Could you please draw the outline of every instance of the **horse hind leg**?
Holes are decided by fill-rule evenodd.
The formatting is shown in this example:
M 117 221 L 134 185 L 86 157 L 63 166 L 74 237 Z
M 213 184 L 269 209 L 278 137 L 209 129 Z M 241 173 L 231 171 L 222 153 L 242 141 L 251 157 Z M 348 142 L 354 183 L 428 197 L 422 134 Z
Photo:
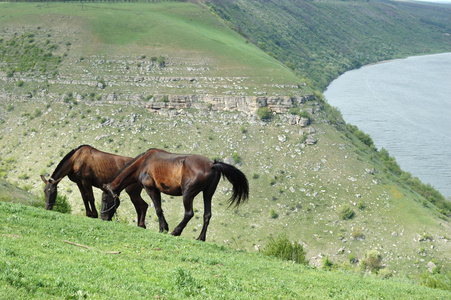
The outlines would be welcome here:
M 204 209 L 203 222 L 203 226 L 200 234 L 197 240 L 204 241 L 206 240 L 206 234 L 212 214 L 211 209 L 211 204 L 213 195 L 215 192 L 220 178 L 218 175 L 213 181 L 208 189 L 207 189 L 203 191 Z
M 183 219 L 176 227 L 171 234 L 174 236 L 180 236 L 187 224 L 191 219 L 194 215 L 193 206 L 193 201 L 196 194 L 193 195 L 189 193 L 185 195 L 183 195 L 183 202 L 185 210 L 184 218 Z

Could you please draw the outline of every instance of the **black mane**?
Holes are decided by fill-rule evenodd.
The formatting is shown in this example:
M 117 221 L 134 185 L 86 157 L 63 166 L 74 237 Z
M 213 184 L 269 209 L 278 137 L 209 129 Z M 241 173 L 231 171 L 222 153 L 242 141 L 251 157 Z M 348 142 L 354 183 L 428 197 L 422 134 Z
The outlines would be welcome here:
M 73 154 L 81 148 L 85 146 L 91 147 L 88 145 L 82 145 L 77 148 L 72 150 L 68 153 L 65 156 L 59 163 L 50 177 L 51 178 L 55 179 L 55 180 L 59 178 L 53 178 L 53 174 L 57 173 L 62 167 L 65 162 L 72 157 Z

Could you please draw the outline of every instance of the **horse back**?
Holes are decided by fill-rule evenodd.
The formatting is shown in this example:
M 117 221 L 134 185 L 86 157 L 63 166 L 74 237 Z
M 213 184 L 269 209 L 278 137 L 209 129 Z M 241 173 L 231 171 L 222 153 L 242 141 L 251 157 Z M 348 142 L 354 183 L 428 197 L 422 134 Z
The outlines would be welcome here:
M 119 169 L 132 159 L 131 157 L 126 157 L 108 153 L 100 151 L 90 146 L 81 147 L 72 157 L 73 163 L 73 175 L 79 179 L 91 181 L 93 186 L 100 187 L 109 182 L 112 179 Z
M 152 153 L 146 161 L 147 171 L 153 180 L 155 185 L 161 192 L 169 194 L 181 194 L 186 185 L 205 180 L 211 173 L 211 167 L 214 163 L 204 156 L 192 154 L 176 154 L 162 151 L 153 153 Z

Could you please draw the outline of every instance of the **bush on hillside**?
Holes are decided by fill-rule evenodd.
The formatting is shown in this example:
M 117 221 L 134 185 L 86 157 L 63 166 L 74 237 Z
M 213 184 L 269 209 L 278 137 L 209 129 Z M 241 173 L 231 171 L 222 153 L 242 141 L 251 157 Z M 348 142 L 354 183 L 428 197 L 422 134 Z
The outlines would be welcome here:
M 63 195 L 57 195 L 54 206 L 53 207 L 53 211 L 57 211 L 57 212 L 70 214 L 72 211 L 71 206 L 68 201 L 67 196 Z M 45 198 L 43 194 L 41 197 L 41 202 L 45 203 Z
M 354 212 L 352 208 L 351 207 L 347 205 L 342 208 L 339 213 L 339 216 L 341 220 L 346 220 L 350 219 L 354 216 Z
M 288 240 L 288 239 L 285 235 L 281 235 L 276 238 L 271 237 L 266 247 L 261 251 L 265 256 L 269 256 L 278 258 L 283 260 L 292 261 L 296 263 L 301 264 L 307 265 L 308 261 L 306 258 L 306 253 L 304 250 L 302 245 L 298 243 L 294 243 Z
M 377 273 L 383 266 L 382 263 L 382 257 L 378 250 L 370 250 L 366 252 L 365 257 L 362 261 L 362 265 L 361 266 L 363 270 L 368 270 L 368 271 Z
M 271 119 L 272 118 L 272 114 L 270 109 L 267 107 L 262 107 L 257 110 L 257 115 L 261 120 L 265 120 L 267 121 Z
M 276 213 L 274 209 L 271 209 L 270 212 L 270 217 L 273 219 L 277 219 L 278 218 L 278 214 Z
M 334 265 L 332 261 L 330 260 L 328 256 L 324 257 L 322 261 L 322 266 L 320 267 L 324 270 L 329 271 L 333 269 Z
M 64 195 L 57 195 L 56 202 L 53 208 L 54 211 L 58 211 L 58 212 L 70 214 L 72 211 L 71 206 L 68 201 L 67 197 Z

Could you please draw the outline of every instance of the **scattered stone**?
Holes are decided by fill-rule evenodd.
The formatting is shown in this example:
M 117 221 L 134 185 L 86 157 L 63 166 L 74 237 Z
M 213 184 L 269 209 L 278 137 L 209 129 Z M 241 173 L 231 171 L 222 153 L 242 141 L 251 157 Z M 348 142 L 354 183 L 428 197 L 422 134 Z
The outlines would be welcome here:
M 317 141 L 312 135 L 308 135 L 305 141 L 305 143 L 308 145 L 313 145 L 317 143 Z
M 428 270 L 431 274 L 433 273 L 435 268 L 436 268 L 436 265 L 431 261 L 430 260 L 426 266 L 428 269 Z
M 286 142 L 287 141 L 287 137 L 284 135 L 279 135 L 278 138 L 279 141 L 282 142 Z

